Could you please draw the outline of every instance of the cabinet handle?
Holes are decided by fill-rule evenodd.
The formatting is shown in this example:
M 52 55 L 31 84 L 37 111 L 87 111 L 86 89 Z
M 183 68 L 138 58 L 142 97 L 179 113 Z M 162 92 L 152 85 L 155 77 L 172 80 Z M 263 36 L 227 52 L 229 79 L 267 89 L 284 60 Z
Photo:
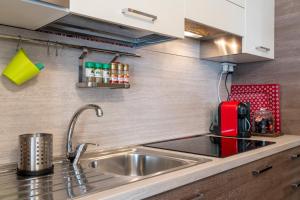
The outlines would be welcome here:
M 292 188 L 296 189 L 300 188 L 300 182 L 296 183 L 295 183 L 291 185 L 292 187 Z
M 204 194 L 202 193 L 198 193 L 196 196 L 191 199 L 192 200 L 203 200 L 204 198 Z
M 271 49 L 267 47 L 262 46 L 259 46 L 255 48 L 260 51 L 269 52 Z
M 263 167 L 265 168 L 259 169 L 252 171 L 252 174 L 255 176 L 257 176 L 267 171 L 272 169 L 273 167 L 270 165 L 266 165 L 268 166 Z
M 296 159 L 300 158 L 300 154 L 295 154 L 291 156 L 292 161 L 293 160 L 297 160 Z
M 157 16 L 150 14 L 140 11 L 130 8 L 126 8 L 122 10 L 122 13 L 125 14 L 129 15 L 130 14 L 134 14 L 150 18 L 152 22 L 156 21 L 158 18 Z

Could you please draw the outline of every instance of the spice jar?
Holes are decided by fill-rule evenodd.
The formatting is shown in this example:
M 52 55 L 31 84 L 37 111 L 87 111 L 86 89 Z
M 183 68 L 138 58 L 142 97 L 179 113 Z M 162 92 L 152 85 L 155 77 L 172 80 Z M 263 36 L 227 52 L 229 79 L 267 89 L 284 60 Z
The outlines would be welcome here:
M 112 63 L 111 66 L 111 72 L 110 83 L 113 84 L 117 84 L 118 82 L 118 64 L 116 63 Z
M 85 62 L 85 70 L 86 82 L 88 87 L 93 87 L 93 86 L 95 83 L 95 76 L 94 71 L 95 67 L 95 63 L 91 62 Z
M 102 64 L 100 63 L 95 63 L 95 68 L 94 72 L 95 76 L 95 85 L 98 86 L 103 82 L 103 73 Z
M 274 118 L 272 112 L 264 108 L 261 108 L 261 109 L 255 112 L 253 118 L 253 124 L 252 128 L 253 132 L 263 134 L 272 134 L 274 131 Z
M 124 65 L 124 71 L 123 69 L 124 75 L 124 83 L 129 83 L 129 65 L 127 64 Z
M 119 84 L 123 84 L 124 82 L 124 68 L 123 64 L 119 63 L 121 64 L 118 64 L 118 82 Z
M 103 83 L 105 84 L 109 84 L 110 80 L 110 64 L 104 64 L 102 65 L 103 71 Z

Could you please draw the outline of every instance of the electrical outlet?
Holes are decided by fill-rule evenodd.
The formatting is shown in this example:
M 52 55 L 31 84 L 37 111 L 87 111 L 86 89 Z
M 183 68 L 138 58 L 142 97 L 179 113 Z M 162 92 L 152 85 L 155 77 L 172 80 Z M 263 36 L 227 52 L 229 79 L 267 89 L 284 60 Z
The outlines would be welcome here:
M 222 67 L 223 73 L 233 73 L 234 71 L 234 67 L 238 66 L 237 65 L 232 63 L 221 63 Z

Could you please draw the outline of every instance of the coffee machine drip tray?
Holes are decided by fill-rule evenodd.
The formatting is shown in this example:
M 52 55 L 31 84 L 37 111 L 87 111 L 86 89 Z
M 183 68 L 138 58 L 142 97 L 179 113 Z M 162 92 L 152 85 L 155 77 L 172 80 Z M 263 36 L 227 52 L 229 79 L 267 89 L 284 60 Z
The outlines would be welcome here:
M 166 150 L 170 150 L 187 153 L 223 158 L 245 152 L 267 146 L 275 143 L 275 142 L 256 140 L 244 139 L 238 138 L 224 137 L 208 135 L 198 135 L 194 136 L 176 139 L 158 142 L 146 144 L 144 146 L 153 148 L 157 148 Z

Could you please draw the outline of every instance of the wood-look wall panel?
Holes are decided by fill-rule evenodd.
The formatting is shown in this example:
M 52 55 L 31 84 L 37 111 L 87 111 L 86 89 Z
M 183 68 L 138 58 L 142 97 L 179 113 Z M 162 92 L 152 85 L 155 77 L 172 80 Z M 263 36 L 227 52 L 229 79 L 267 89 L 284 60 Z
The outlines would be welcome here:
M 248 83 L 277 83 L 281 84 L 281 101 L 282 131 L 287 134 L 300 134 L 300 122 L 299 118 L 300 112 L 300 41 L 300 0 L 276 0 L 275 33 L 275 61 L 261 62 L 250 64 L 244 64 L 239 66 L 234 76 L 233 82 L 241 84 Z
M 142 58 L 121 58 L 122 61 L 130 64 L 131 88 L 127 90 L 91 89 L 78 89 L 74 86 L 77 80 L 78 64 L 78 58 L 81 52 L 73 49 L 59 49 L 59 56 L 55 57 L 55 49 L 51 48 L 50 56 L 47 55 L 47 48 L 43 46 L 24 44 L 22 46 L 33 61 L 40 61 L 45 63 L 46 67 L 36 78 L 21 86 L 15 86 L 4 77 L 0 77 L 0 163 L 15 162 L 17 151 L 19 134 L 34 132 L 48 132 L 54 134 L 54 155 L 64 155 L 67 125 L 74 111 L 84 104 L 93 103 L 101 105 L 104 111 L 104 118 L 96 118 L 94 111 L 88 111 L 82 114 L 76 127 L 74 138 L 74 143 L 83 142 L 90 142 L 99 143 L 102 149 L 145 143 L 160 140 L 186 136 L 190 135 L 207 133 L 210 121 L 211 110 L 217 106 L 217 82 L 220 65 L 212 62 L 200 61 L 199 57 L 199 41 L 189 39 L 162 44 L 137 50 Z M 0 71 L 4 68 L 14 54 L 17 43 L 12 41 L 0 40 Z M 87 59 L 95 61 L 108 62 L 113 56 L 93 53 Z

